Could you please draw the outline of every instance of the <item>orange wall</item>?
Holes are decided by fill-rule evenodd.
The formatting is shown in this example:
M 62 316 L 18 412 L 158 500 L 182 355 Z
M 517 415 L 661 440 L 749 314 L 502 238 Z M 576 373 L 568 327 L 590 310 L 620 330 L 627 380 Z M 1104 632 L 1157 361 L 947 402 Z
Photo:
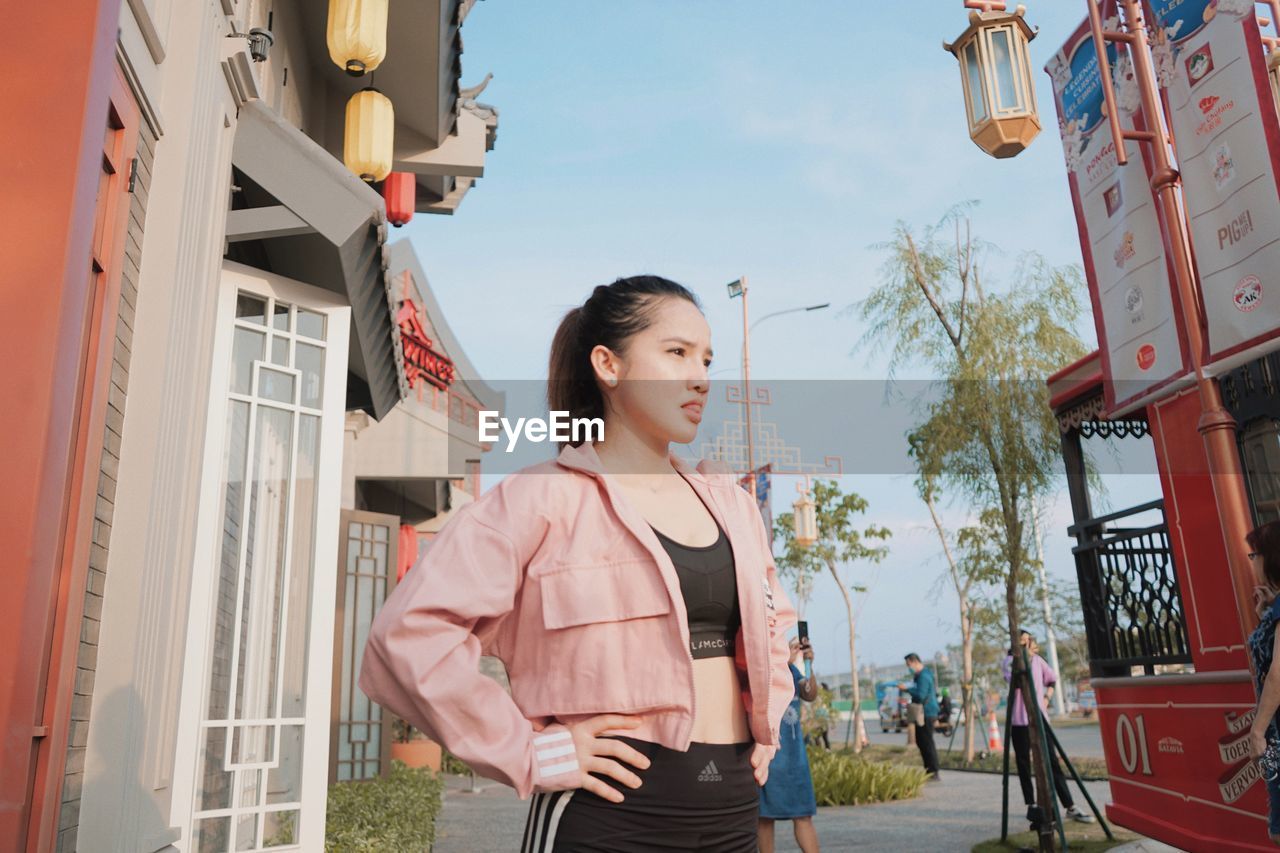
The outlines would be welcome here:
M 23 850 L 30 804 L 27 789 L 34 752 L 35 725 L 48 722 L 40 680 L 52 626 L 52 609 L 71 494 L 74 423 L 81 399 L 84 338 L 91 309 L 89 258 L 118 23 L 121 0 L 67 0 L 57 3 L 27 3 L 8 21 L 11 32 L 21 35 L 6 71 L 5 95 L 0 100 L 0 128 L 4 128 L 4 152 L 0 160 L 0 228 L 4 283 L 0 290 L 0 353 L 5 401 L 0 419 L 6 464 L 4 489 L 0 489 L 0 547 L 4 552 L 5 595 L 0 597 L 0 772 L 0 850 Z

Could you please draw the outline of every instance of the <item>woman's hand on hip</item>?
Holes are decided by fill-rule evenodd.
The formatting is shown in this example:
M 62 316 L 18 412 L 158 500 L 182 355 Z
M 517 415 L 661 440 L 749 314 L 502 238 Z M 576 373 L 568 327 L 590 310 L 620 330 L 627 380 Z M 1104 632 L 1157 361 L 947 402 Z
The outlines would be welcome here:
M 754 744 L 750 762 L 753 768 L 755 778 L 759 786 L 764 786 L 767 781 L 770 763 L 778 749 L 778 745 L 767 745 L 758 743 Z
M 634 748 L 618 740 L 598 737 L 600 732 L 612 729 L 634 729 L 642 723 L 640 717 L 614 714 L 604 714 L 588 718 L 580 722 L 566 725 L 572 735 L 581 772 L 581 787 L 611 802 L 622 802 L 624 798 L 621 792 L 589 774 L 593 772 L 608 776 L 633 789 L 641 786 L 641 779 L 619 762 L 624 761 L 639 769 L 647 769 L 650 765 L 649 759 Z

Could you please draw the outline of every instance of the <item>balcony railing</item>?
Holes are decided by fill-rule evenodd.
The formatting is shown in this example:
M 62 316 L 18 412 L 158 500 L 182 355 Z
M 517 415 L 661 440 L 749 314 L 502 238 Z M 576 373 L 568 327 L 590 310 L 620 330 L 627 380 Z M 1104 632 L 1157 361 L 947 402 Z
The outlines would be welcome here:
M 1079 522 L 1068 529 L 1078 542 L 1074 549 L 1092 671 L 1096 675 L 1128 675 L 1135 666 L 1151 674 L 1157 666 L 1192 662 L 1181 595 L 1170 549 L 1162 499 L 1103 516 Z M 1123 526 L 1124 521 L 1153 511 L 1159 514 L 1160 522 L 1146 527 Z

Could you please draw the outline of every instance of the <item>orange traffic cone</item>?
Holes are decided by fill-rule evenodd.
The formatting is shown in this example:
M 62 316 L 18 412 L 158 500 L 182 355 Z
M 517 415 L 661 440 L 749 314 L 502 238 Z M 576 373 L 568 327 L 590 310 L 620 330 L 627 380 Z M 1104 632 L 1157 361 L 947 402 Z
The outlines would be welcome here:
M 1002 741 L 996 715 L 994 711 L 989 714 L 988 737 L 988 750 L 991 752 L 1003 751 Z

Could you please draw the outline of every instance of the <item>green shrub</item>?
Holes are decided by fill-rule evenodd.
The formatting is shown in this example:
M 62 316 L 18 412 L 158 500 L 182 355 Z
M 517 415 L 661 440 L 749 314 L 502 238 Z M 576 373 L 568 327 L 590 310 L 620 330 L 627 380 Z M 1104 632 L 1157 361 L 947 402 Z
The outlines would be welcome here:
M 811 746 L 808 751 L 816 801 L 819 806 L 854 805 L 913 798 L 919 795 L 927 776 L 921 767 L 909 767 L 887 762 L 865 760 L 846 750 L 827 750 Z
M 446 774 L 459 775 L 468 775 L 471 771 L 468 765 L 459 758 L 448 751 L 442 749 L 442 759 L 441 772 Z
M 329 787 L 325 849 L 334 853 L 380 853 L 387 851 L 421 852 L 428 849 L 434 840 L 435 820 L 442 804 L 443 782 L 429 768 L 413 769 L 393 760 L 390 776 L 366 781 L 335 783 Z

